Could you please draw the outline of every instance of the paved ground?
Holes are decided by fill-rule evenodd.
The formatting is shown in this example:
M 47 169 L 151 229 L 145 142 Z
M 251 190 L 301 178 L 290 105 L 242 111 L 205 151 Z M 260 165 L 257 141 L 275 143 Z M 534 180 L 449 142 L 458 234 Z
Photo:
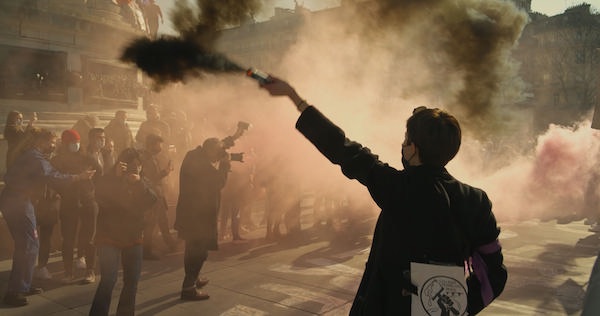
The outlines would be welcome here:
M 164 255 L 160 261 L 145 261 L 137 298 L 137 314 L 144 315 L 347 315 L 368 254 L 373 221 L 370 219 L 353 227 L 345 232 L 337 232 L 333 229 L 308 229 L 300 238 L 271 242 L 264 241 L 260 230 L 247 234 L 252 240 L 246 244 L 222 243 L 220 251 L 211 253 L 203 271 L 210 281 L 205 289 L 211 296 L 210 300 L 198 302 L 181 302 L 178 297 L 183 273 L 181 251 Z M 580 313 L 586 283 L 600 245 L 599 237 L 589 232 L 582 222 L 558 224 L 554 221 L 546 222 L 531 221 L 517 224 L 503 223 L 502 242 L 505 248 L 506 263 L 511 273 L 504 294 L 480 315 L 576 315 Z M 84 285 L 78 284 L 64 286 L 58 281 L 62 275 L 59 259 L 55 255 L 50 266 L 55 280 L 36 283 L 46 289 L 44 294 L 31 297 L 29 306 L 16 308 L 0 305 L 0 315 L 87 315 L 97 284 Z M 0 296 L 5 292 L 10 267 L 10 260 L 0 261 Z M 113 300 L 112 312 L 114 313 L 120 285 L 117 285 Z

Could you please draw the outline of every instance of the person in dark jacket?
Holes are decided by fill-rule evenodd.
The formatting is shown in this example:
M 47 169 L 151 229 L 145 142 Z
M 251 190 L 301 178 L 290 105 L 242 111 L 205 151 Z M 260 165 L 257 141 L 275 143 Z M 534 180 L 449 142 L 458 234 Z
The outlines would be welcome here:
M 118 315 L 134 315 L 137 286 L 141 275 L 142 255 L 142 238 L 145 212 L 156 202 L 156 195 L 140 176 L 141 166 L 140 154 L 133 147 L 125 150 L 119 155 L 117 164 L 102 177 L 98 181 L 96 187 L 96 198 L 99 208 L 95 240 L 99 260 L 101 277 L 90 311 L 89 316 L 108 315 L 113 291 L 118 275 L 120 262 L 123 269 L 123 285 L 116 313 Z
M 244 130 L 238 127 L 237 133 L 222 140 L 215 138 L 209 138 L 204 141 L 202 146 L 188 152 L 183 160 L 180 172 L 180 190 L 176 208 L 176 217 L 174 226 L 178 233 L 179 238 L 185 240 L 184 261 L 185 276 L 182 285 L 181 300 L 201 300 L 208 299 L 210 295 L 197 290 L 208 283 L 207 279 L 198 280 L 201 269 L 208 256 L 208 250 L 218 250 L 218 212 L 220 207 L 221 191 L 225 186 L 230 168 L 230 157 L 226 150 L 234 145 L 234 141 L 242 135 Z
M 6 185 L 0 196 L 0 209 L 14 241 L 14 249 L 12 267 L 4 301 L 7 305 L 16 306 L 22 306 L 28 304 L 26 296 L 32 294 L 41 293 L 41 289 L 32 287 L 31 284 L 35 262 L 39 249 L 38 233 L 36 229 L 36 220 L 33 203 L 41 197 L 46 184 L 56 185 L 62 183 L 69 183 L 82 180 L 89 180 L 94 174 L 93 170 L 83 171 L 77 174 L 63 173 L 55 169 L 48 160 L 48 156 L 53 153 L 56 147 L 57 135 L 50 131 L 43 129 L 32 133 L 33 146 L 22 153 L 9 168 L 4 177 Z
M 73 257 L 77 239 L 78 226 L 80 235 L 84 234 L 92 237 L 92 231 L 95 224 L 89 217 L 97 213 L 97 207 L 93 201 L 94 187 L 92 179 L 75 183 L 63 184 L 54 186 L 55 190 L 60 194 L 61 200 L 59 212 L 62 241 L 62 255 L 64 270 L 63 283 L 68 284 L 74 281 Z M 61 172 L 70 173 L 78 173 L 88 170 L 97 170 L 97 174 L 101 174 L 101 166 L 93 159 L 82 152 L 80 146 L 80 134 L 73 129 L 67 129 L 61 135 L 61 144 L 56 155 L 51 160 L 52 166 Z M 89 264 L 94 264 L 95 250 L 90 243 L 84 247 L 78 245 L 78 261 L 87 255 Z M 89 211 L 90 199 L 94 204 L 94 210 Z M 90 284 L 93 279 L 85 282 Z M 93 274 L 93 270 L 86 271 Z M 85 268 L 85 260 L 82 267 Z
M 491 203 L 484 191 L 460 182 L 450 175 L 444 166 L 457 154 L 461 141 L 461 130 L 458 122 L 453 116 L 442 110 L 422 107 L 415 110 L 407 122 L 407 129 L 402 147 L 403 170 L 398 170 L 383 162 L 367 148 L 346 138 L 345 133 L 314 107 L 307 104 L 287 82 L 271 76 L 269 82 L 259 84 L 273 96 L 289 96 L 301 113 L 295 127 L 325 156 L 333 163 L 339 165 L 344 175 L 351 179 L 355 179 L 367 187 L 373 199 L 381 209 L 374 233 L 371 249 L 363 276 L 349 315 L 411 315 L 411 300 L 422 299 L 425 293 L 414 282 L 411 273 L 412 263 L 436 264 L 441 263 L 462 267 L 467 261 L 473 274 L 465 276 L 468 287 L 468 298 L 463 310 L 475 315 L 503 291 L 507 276 L 500 245 L 497 239 L 500 231 L 491 209 Z M 450 297 L 446 296 L 440 302 L 452 308 Z
M 115 117 L 107 125 L 104 129 L 107 139 L 109 138 L 114 141 L 114 149 L 117 156 L 121 153 L 120 152 L 127 148 L 133 147 L 134 143 L 133 135 L 131 130 L 127 122 L 128 116 L 126 111 L 122 110 L 115 111 Z
M 208 138 L 202 145 L 191 151 L 184 158 L 180 172 L 180 191 L 176 211 L 175 228 L 178 232 L 179 237 L 185 241 L 184 260 L 185 277 L 182 285 L 181 300 L 200 300 L 209 298 L 208 294 L 197 290 L 197 280 L 204 261 L 208 258 L 208 250 L 218 250 L 218 236 L 217 225 L 218 211 L 220 206 L 221 190 L 225 185 L 230 167 L 230 162 L 222 142 L 216 138 Z

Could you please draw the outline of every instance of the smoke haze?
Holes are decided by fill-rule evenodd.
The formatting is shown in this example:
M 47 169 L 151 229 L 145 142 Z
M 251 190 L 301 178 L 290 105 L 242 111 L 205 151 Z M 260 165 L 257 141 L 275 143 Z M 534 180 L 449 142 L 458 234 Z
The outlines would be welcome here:
M 463 147 L 447 169 L 458 178 L 487 191 L 494 204 L 494 210 L 500 221 L 557 216 L 582 209 L 586 185 L 592 180 L 590 156 L 598 153 L 598 135 L 587 127 L 589 122 L 578 123 L 570 127 L 551 126 L 544 135 L 532 135 L 532 114 L 519 106 L 524 86 L 518 75 L 519 66 L 510 55 L 527 20 L 526 14 L 507 1 L 444 0 L 416 1 L 380 1 L 372 2 L 376 6 L 356 7 L 349 5 L 334 11 L 323 11 L 310 17 L 294 45 L 274 69 L 262 69 L 289 81 L 303 97 L 316 106 L 347 132 L 348 137 L 369 147 L 385 161 L 399 169 L 406 120 L 414 108 L 421 105 L 444 108 L 457 116 L 463 127 Z M 288 99 L 269 97 L 252 79 L 212 76 L 207 80 L 169 87 L 164 93 L 185 97 L 182 102 L 198 125 L 196 143 L 206 137 L 223 137 L 232 133 L 238 120 L 250 121 L 254 126 L 231 151 L 255 152 L 245 164 L 237 164 L 234 169 L 257 165 L 257 176 L 277 176 L 285 178 L 284 186 L 292 196 L 302 190 L 330 195 L 337 199 L 351 199 L 351 204 L 368 212 L 376 209 L 364 187 L 343 177 L 338 167 L 332 165 L 292 127 L 298 115 Z M 235 56 L 242 63 L 249 64 L 242 56 Z
M 232 25 L 238 25 L 251 18 L 260 8 L 260 0 L 222 0 L 218 1 L 204 0 L 196 0 L 196 7 L 190 7 L 188 0 L 177 0 L 175 7 L 170 14 L 174 25 L 180 36 L 164 36 L 156 40 L 151 40 L 145 37 L 134 40 L 129 46 L 125 48 L 121 56 L 122 61 L 134 63 L 154 80 L 154 89 L 159 90 L 169 83 L 180 82 L 185 82 L 187 78 L 200 78 L 206 73 L 239 72 L 245 69 L 214 50 L 215 41 L 218 37 L 219 30 Z

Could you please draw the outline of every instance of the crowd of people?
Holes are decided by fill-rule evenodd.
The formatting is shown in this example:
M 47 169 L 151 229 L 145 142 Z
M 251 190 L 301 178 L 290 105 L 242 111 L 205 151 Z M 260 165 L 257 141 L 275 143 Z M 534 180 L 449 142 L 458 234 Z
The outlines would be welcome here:
M 272 240 L 283 236 L 280 223 L 285 222 L 286 233 L 290 234 L 299 229 L 299 218 L 291 225 L 283 209 L 298 210 L 300 198 L 288 199 L 289 192 L 280 192 L 281 184 L 275 180 L 255 179 L 256 165 L 252 163 L 252 152 L 234 154 L 227 153 L 249 127 L 249 123 L 240 121 L 232 135 L 224 138 L 206 138 L 200 146 L 193 148 L 191 127 L 184 113 L 162 111 L 157 105 L 147 105 L 146 118 L 134 133 L 128 122 L 128 113 L 123 110 L 116 111 L 113 118 L 103 127 L 96 115 L 86 115 L 58 135 L 51 131 L 36 127 L 37 117 L 35 112 L 27 122 L 21 112 L 13 111 L 8 114 L 5 129 L 5 137 L 8 142 L 5 187 L 0 198 L 0 208 L 15 241 L 14 266 L 10 285 L 4 300 L 6 304 L 18 306 L 27 304 L 27 295 L 42 292 L 31 286 L 33 279 L 52 279 L 53 275 L 48 268 L 55 228 L 60 228 L 60 249 L 63 269 L 61 283 L 96 283 L 96 271 L 101 275 L 90 315 L 106 315 L 121 259 L 125 277 L 119 311 L 128 315 L 133 309 L 135 290 L 143 260 L 161 260 L 153 239 L 161 238 L 168 252 L 176 252 L 185 241 L 184 258 L 185 277 L 182 286 L 181 300 L 203 300 L 210 296 L 200 290 L 208 281 L 199 275 L 209 250 L 216 250 L 219 242 L 246 243 L 242 235 L 264 224 L 268 227 L 265 238 Z M 255 223 L 250 212 L 256 199 L 264 199 L 262 223 Z M 28 199 L 27 205 L 15 204 L 13 194 Z M 38 148 L 34 159 L 24 159 L 33 149 Z M 15 221 L 11 215 L 20 214 L 21 218 Z M 21 178 L 29 179 L 29 183 L 22 183 Z M 172 232 L 172 227 L 178 232 L 176 237 Z
M 461 182 L 450 175 L 444 166 L 458 153 L 461 142 L 461 126 L 452 115 L 439 109 L 417 108 L 407 122 L 405 138 L 402 147 L 403 170 L 393 168 L 360 144 L 346 138 L 345 133 L 313 106 L 308 104 L 287 82 L 272 77 L 259 85 L 274 96 L 287 96 L 301 113 L 295 127 L 331 162 L 340 166 L 343 174 L 367 187 L 375 203 L 381 208 L 365 270 L 349 315 L 405 315 L 426 313 L 424 306 L 437 306 L 443 314 L 477 314 L 502 293 L 508 278 L 498 237 L 500 232 L 491 208 L 491 202 L 484 191 Z M 172 127 L 161 118 L 158 107 L 148 106 L 146 116 L 134 139 L 126 123 L 126 113 L 118 112 L 110 125 L 121 129 L 127 140 L 115 139 L 88 116 L 78 125 L 88 137 L 82 147 L 80 133 L 75 128 L 62 131 L 59 149 L 54 157 L 57 137 L 54 133 L 29 127 L 21 142 L 28 142 L 7 170 L 4 189 L 0 197 L 0 207 L 15 243 L 12 271 L 4 303 L 16 306 L 28 304 L 26 296 L 41 293 L 41 289 L 32 286 L 35 261 L 39 251 L 36 208 L 43 196 L 59 202 L 58 210 L 63 240 L 64 282 L 72 282 L 74 247 L 78 249 L 77 261 L 86 267 L 85 282 L 95 282 L 94 266 L 97 255 L 101 277 L 91 305 L 90 315 L 108 315 L 120 265 L 123 271 L 123 285 L 117 307 L 117 315 L 133 315 L 143 259 L 154 259 L 151 239 L 157 223 L 167 246 L 175 247 L 168 225 L 167 180 L 178 161 L 170 160 L 169 150 L 163 150 L 164 143 L 171 144 Z M 240 121 L 234 134 L 223 138 L 208 137 L 199 146 L 186 152 L 180 164 L 174 224 L 179 239 L 184 240 L 183 263 L 184 273 L 180 296 L 181 300 L 207 300 L 210 296 L 201 290 L 209 281 L 199 276 L 209 252 L 219 248 L 219 213 L 224 220 L 238 216 L 241 203 L 222 203 L 232 161 L 244 160 L 228 152 L 249 126 Z M 268 238 L 278 238 L 283 209 L 294 208 L 295 201 L 283 198 L 281 177 L 274 175 L 263 181 L 268 191 L 265 215 Z M 104 159 L 119 144 L 124 144 L 114 159 Z M 72 221 L 80 224 L 78 243 L 74 238 Z M 289 224 L 288 233 L 298 228 Z M 421 300 L 423 304 L 410 304 L 414 300 Z M 107 147 L 107 136 L 113 141 Z M 439 278 L 441 282 L 426 283 Z M 232 228 L 240 226 L 232 221 Z M 80 210 L 73 216 L 72 209 Z
M 119 269 L 123 269 L 123 285 L 117 307 L 117 315 L 134 315 L 136 291 L 144 260 L 158 260 L 153 241 L 157 225 L 168 250 L 177 250 L 179 239 L 184 241 L 183 260 L 184 273 L 180 296 L 181 300 L 207 300 L 210 295 L 201 290 L 209 281 L 199 275 L 210 251 L 217 250 L 230 222 L 231 238 L 235 241 L 243 241 L 240 231 L 241 213 L 251 199 L 255 178 L 252 168 L 247 172 L 232 172 L 232 162 L 244 159 L 228 152 L 249 127 L 249 123 L 239 122 L 235 133 L 224 138 L 209 137 L 199 146 L 192 149 L 188 130 L 181 131 L 182 122 L 176 125 L 162 119 L 159 107 L 150 105 L 146 109 L 146 120 L 140 125 L 135 137 L 127 122 L 127 111 L 117 111 L 113 119 L 102 129 L 96 116 L 87 115 L 60 134 L 60 140 L 53 132 L 35 127 L 36 115 L 24 126 L 22 114 L 15 111 L 9 114 L 6 126 L 11 129 L 7 163 L 5 186 L 0 196 L 0 208 L 15 243 L 12 269 L 4 303 L 13 306 L 28 305 L 27 296 L 44 291 L 31 285 L 33 278 L 53 278 L 47 267 L 50 251 L 50 239 L 56 225 L 60 224 L 63 273 L 62 282 L 70 284 L 76 281 L 76 267 L 84 271 L 83 283 L 96 283 L 96 268 L 100 270 L 100 280 L 91 305 L 90 315 L 108 315 Z M 383 187 L 379 187 L 377 177 L 398 177 L 398 189 L 416 176 L 434 175 L 440 190 L 446 190 L 453 200 L 461 201 L 465 194 L 477 197 L 473 209 L 480 209 L 487 228 L 484 234 L 474 235 L 460 244 L 486 248 L 478 253 L 499 284 L 483 297 L 475 296 L 471 303 L 477 309 L 481 308 L 502 291 L 504 273 L 495 222 L 489 215 L 489 203 L 483 192 L 457 193 L 468 188 L 456 182 L 443 170 L 443 166 L 452 156 L 437 164 L 436 168 L 407 168 L 428 158 L 418 156 L 416 140 L 410 146 L 406 175 L 384 165 L 379 167 L 375 156 L 334 136 L 340 132 L 328 126 L 315 109 L 298 100 L 291 87 L 279 81 L 266 86 L 271 94 L 288 94 L 303 113 L 297 127 L 331 160 L 342 165 L 346 175 L 356 178 L 370 188 L 387 215 L 400 202 Z M 300 193 L 283 192 L 282 175 L 267 173 L 259 182 L 266 192 L 264 217 L 267 240 L 280 238 L 282 221 L 286 223 L 287 233 L 291 234 L 300 230 L 299 211 Z M 386 290 L 379 270 L 380 258 L 391 250 L 384 241 L 394 236 L 379 223 L 375 231 L 374 246 L 353 307 L 353 314 L 379 314 L 388 301 L 398 299 Z M 433 253 L 426 254 L 437 260 L 458 262 L 463 253 Z M 176 195 L 176 203 L 173 227 L 178 234 L 176 239 L 171 234 L 169 219 L 169 199 Z M 432 197 L 439 195 L 417 181 L 418 187 Z M 358 163 L 336 153 L 347 153 L 356 157 L 364 155 Z M 319 198 L 315 205 L 317 209 L 327 208 L 327 200 Z M 391 260 L 406 268 L 404 257 L 392 256 Z M 400 278 L 398 283 L 407 291 L 411 290 L 410 282 Z M 179 170 L 178 184 L 171 180 L 175 169 Z M 423 206 L 433 213 L 438 204 Z M 368 176 L 369 168 L 375 168 L 373 178 Z M 404 311 L 406 305 L 401 303 L 396 311 Z M 423 248 L 432 246 L 424 241 Z M 449 231 L 442 226 L 433 228 Z M 441 232 L 431 231 L 432 237 Z
M 299 211 L 302 192 L 290 192 L 282 182 L 282 173 L 264 171 L 259 181 L 253 165 L 242 172 L 232 171 L 232 165 L 243 160 L 243 155 L 228 152 L 248 129 L 250 124 L 240 121 L 232 135 L 223 138 L 209 137 L 194 149 L 185 121 L 162 119 L 158 106 L 148 105 L 145 120 L 134 135 L 127 122 L 127 112 L 122 110 L 102 129 L 96 116 L 87 115 L 59 135 L 36 127 L 37 115 L 33 114 L 26 126 L 21 112 L 13 111 L 8 114 L 5 133 L 8 143 L 5 185 L 0 195 L 0 209 L 14 242 L 13 265 L 3 303 L 13 306 L 28 305 L 27 296 L 42 293 L 43 289 L 32 286 L 32 278 L 53 278 L 47 268 L 52 234 L 56 225 L 60 223 L 63 282 L 69 284 L 75 281 L 75 267 L 84 270 L 83 283 L 96 283 L 96 267 L 100 272 L 100 280 L 91 304 L 90 315 L 108 315 L 113 291 L 121 268 L 123 282 L 116 315 L 134 315 L 137 288 L 144 260 L 159 260 L 153 241 L 157 227 L 167 248 L 174 252 L 183 240 L 183 277 L 179 299 L 193 301 L 210 299 L 202 289 L 209 281 L 200 274 L 210 251 L 218 250 L 220 240 L 227 236 L 234 241 L 245 241 L 240 234 L 241 221 L 259 185 L 265 193 L 264 221 L 267 241 L 281 237 L 280 225 L 285 221 L 286 231 L 290 235 L 300 230 Z M 300 97 L 293 87 L 281 79 L 270 77 L 258 85 L 272 95 L 289 97 L 300 114 L 295 126 L 327 159 L 340 167 L 345 176 L 365 186 L 380 209 L 366 266 L 349 315 L 414 315 L 428 313 L 425 306 L 435 306 L 442 315 L 477 314 L 503 292 L 508 275 L 498 237 L 500 233 L 487 192 L 457 180 L 444 167 L 458 153 L 461 143 L 461 128 L 456 118 L 444 110 L 418 107 L 409 118 L 401 150 L 403 169 L 397 169 L 382 161 L 368 148 L 347 138 L 344 131 Z M 317 196 L 313 207 L 316 217 L 337 203 L 326 196 Z M 171 233 L 171 226 L 177 233 L 177 239 Z
M 99 127 L 99 119 L 89 114 L 59 134 L 35 127 L 38 115 L 34 112 L 26 125 L 22 113 L 13 110 L 8 114 L 4 134 L 8 144 L 6 162 L 5 186 L 0 195 L 0 209 L 14 242 L 13 263 L 4 303 L 13 306 L 28 305 L 27 296 L 41 293 L 43 289 L 32 286 L 32 278 L 53 278 L 47 267 L 54 227 L 60 224 L 63 282 L 68 285 L 76 280 L 76 268 L 85 271 L 81 282 L 96 283 L 96 268 L 101 273 L 89 315 L 108 315 L 113 291 L 121 268 L 123 283 L 116 315 L 134 315 L 137 288 L 144 260 L 160 260 L 153 243 L 157 228 L 168 251 L 176 251 L 183 240 L 183 276 L 180 299 L 194 301 L 209 299 L 210 295 L 201 289 L 210 281 L 200 274 L 210 251 L 218 250 L 220 241 L 229 237 L 235 242 L 244 242 L 240 232 L 252 201 L 260 191 L 264 196 L 264 222 L 267 240 L 281 238 L 283 222 L 287 235 L 300 231 L 300 208 L 302 192 L 296 192 L 285 185 L 280 170 L 266 169 L 257 172 L 256 165 L 250 164 L 240 170 L 231 167 L 244 160 L 243 155 L 228 152 L 248 129 L 250 124 L 240 121 L 232 135 L 223 138 L 209 137 L 194 149 L 190 128 L 183 113 L 170 115 L 172 119 L 163 119 L 159 106 L 147 105 L 145 120 L 134 135 L 127 122 L 129 113 L 120 109 L 105 127 Z M 437 306 L 443 315 L 477 314 L 503 292 L 508 275 L 498 237 L 500 232 L 486 192 L 457 180 L 444 167 L 459 151 L 462 136 L 459 122 L 445 110 L 417 107 L 408 119 L 401 150 L 403 169 L 397 169 L 382 161 L 368 148 L 347 138 L 344 131 L 300 97 L 291 85 L 275 76 L 258 84 L 273 96 L 287 96 L 301 113 L 295 126 L 330 162 L 340 166 L 343 174 L 365 186 L 380 209 L 366 266 L 349 315 L 413 315 L 427 313 L 418 306 Z M 317 193 L 313 207 L 316 224 L 332 220 L 324 213 L 333 212 L 339 202 Z M 599 307 L 587 307 L 599 291 L 596 280 L 590 287 L 584 310 L 595 310 Z M 438 277 L 457 281 L 447 289 L 439 284 L 426 284 Z M 588 185 L 586 200 L 594 196 L 598 183 L 595 175 Z M 584 212 L 590 222 L 598 222 L 595 212 Z M 598 279 L 600 258 L 590 280 Z M 412 304 L 412 300 L 421 300 L 423 304 Z M 178 233 L 172 236 L 171 227 Z

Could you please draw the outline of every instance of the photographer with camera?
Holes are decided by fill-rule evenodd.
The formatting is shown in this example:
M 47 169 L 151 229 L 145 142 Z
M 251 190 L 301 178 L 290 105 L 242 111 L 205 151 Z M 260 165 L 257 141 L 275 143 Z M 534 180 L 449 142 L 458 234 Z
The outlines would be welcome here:
M 180 238 L 185 241 L 184 260 L 185 275 L 182 286 L 181 300 L 203 300 L 208 299 L 210 295 L 197 290 L 208 283 L 208 280 L 197 280 L 201 269 L 208 256 L 208 250 L 218 250 L 218 214 L 221 197 L 221 190 L 225 186 L 230 168 L 231 155 L 226 150 L 234 145 L 235 140 L 242 136 L 246 128 L 238 124 L 237 130 L 233 135 L 221 140 L 214 138 L 207 138 L 202 145 L 188 152 L 183 160 L 180 172 L 180 188 L 176 211 L 175 228 L 178 232 Z
M 119 155 L 117 164 L 102 177 L 98 180 L 96 188 L 96 197 L 99 209 L 95 240 L 100 266 L 100 272 L 101 278 L 95 294 L 89 315 L 96 316 L 109 314 L 113 290 L 117 280 L 121 263 L 123 270 L 123 284 L 116 313 L 118 315 L 133 315 L 135 310 L 135 300 L 138 282 L 140 278 L 143 252 L 142 235 L 144 228 L 144 219 L 146 212 L 157 202 L 157 197 L 146 182 L 140 175 L 142 164 L 140 153 L 132 148 L 127 148 Z

